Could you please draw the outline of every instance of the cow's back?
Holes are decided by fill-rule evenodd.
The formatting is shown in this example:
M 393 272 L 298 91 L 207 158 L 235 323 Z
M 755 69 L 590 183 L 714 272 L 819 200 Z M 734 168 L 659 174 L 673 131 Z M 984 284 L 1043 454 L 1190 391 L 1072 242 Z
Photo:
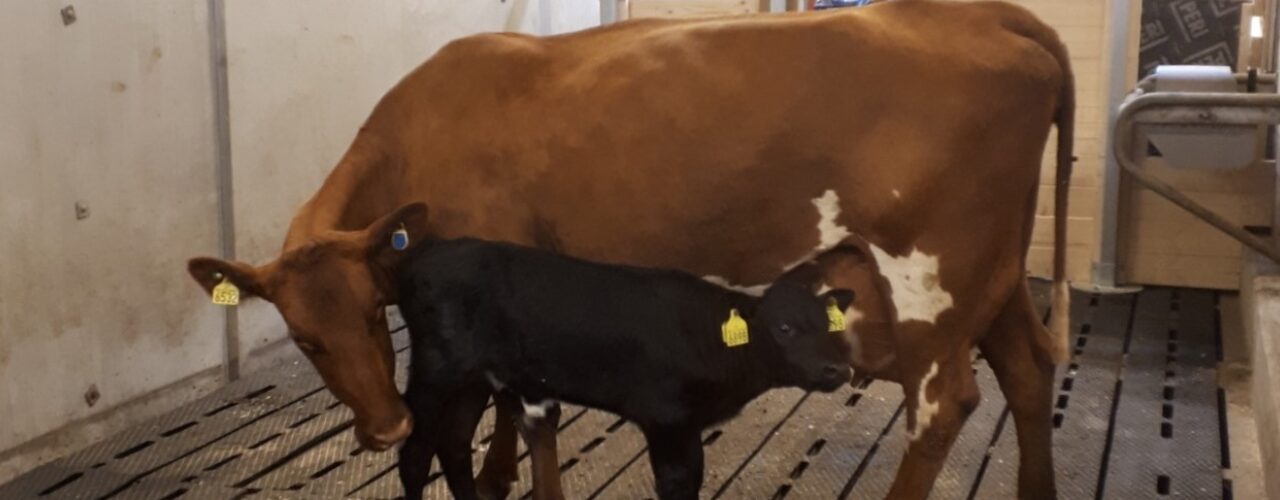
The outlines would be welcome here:
M 391 138 L 404 174 L 402 200 L 427 200 L 439 231 L 446 236 L 468 235 L 556 247 L 578 256 L 639 265 L 673 267 L 754 284 L 768 279 L 821 242 L 813 200 L 830 189 L 839 197 L 839 223 L 886 247 L 912 241 L 929 232 L 944 240 L 950 230 L 982 235 L 956 218 L 978 206 L 1002 207 L 1034 190 L 1043 149 L 1064 77 L 1052 54 L 1028 35 L 1050 31 L 1020 8 L 999 4 L 920 1 L 893 2 L 834 12 L 705 20 L 635 22 L 542 39 L 516 35 L 483 35 L 454 42 L 399 84 L 376 109 L 366 129 Z M 1007 209 L 985 221 L 990 237 L 1019 229 L 1030 213 Z

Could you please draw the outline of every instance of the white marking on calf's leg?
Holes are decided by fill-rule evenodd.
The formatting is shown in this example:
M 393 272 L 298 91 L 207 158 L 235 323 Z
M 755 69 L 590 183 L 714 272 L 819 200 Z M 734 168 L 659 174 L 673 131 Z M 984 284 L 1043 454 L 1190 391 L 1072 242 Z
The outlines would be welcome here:
M 552 400 L 544 400 L 535 404 L 531 404 L 521 397 L 521 402 L 523 409 L 523 414 L 522 418 L 524 423 L 527 427 L 534 427 L 537 421 L 546 417 L 547 411 L 550 406 L 557 403 Z
M 952 307 L 953 301 L 951 294 L 942 288 L 939 279 L 939 257 L 925 254 L 913 248 L 910 254 L 902 257 L 894 257 L 873 243 L 870 248 L 875 258 L 881 274 L 889 281 L 891 299 L 897 310 L 899 321 L 919 320 L 929 323 L 935 323 L 938 315 Z
M 548 401 L 543 401 L 536 404 L 531 404 L 523 399 L 521 401 L 523 408 L 524 414 L 529 417 L 538 418 L 545 418 L 547 409 L 551 403 Z
M 915 411 L 915 424 L 914 428 L 910 430 L 909 436 L 911 441 L 915 441 L 919 439 L 928 428 L 932 419 L 939 411 L 939 401 L 929 402 L 926 394 L 928 385 L 938 373 L 939 365 L 935 360 L 932 364 L 929 371 L 921 380 L 918 386 L 917 395 L 917 405 Z

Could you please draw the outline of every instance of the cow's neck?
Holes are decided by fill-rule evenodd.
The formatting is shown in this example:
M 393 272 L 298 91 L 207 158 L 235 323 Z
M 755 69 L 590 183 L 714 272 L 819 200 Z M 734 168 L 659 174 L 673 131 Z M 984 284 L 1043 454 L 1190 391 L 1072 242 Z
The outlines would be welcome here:
M 395 184 L 400 177 L 396 164 L 376 137 L 362 129 L 337 165 L 324 181 L 322 186 L 297 212 L 291 222 L 284 245 L 286 251 L 304 244 L 323 232 L 335 230 L 346 231 L 361 230 L 381 216 L 391 212 L 397 207 L 399 190 Z

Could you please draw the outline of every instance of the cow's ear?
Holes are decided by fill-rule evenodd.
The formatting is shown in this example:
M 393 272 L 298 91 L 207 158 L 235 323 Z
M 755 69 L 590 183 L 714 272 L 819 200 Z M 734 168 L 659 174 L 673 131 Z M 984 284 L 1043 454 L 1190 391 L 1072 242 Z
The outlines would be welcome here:
M 188 271 L 193 278 L 208 294 L 212 294 L 213 289 L 225 280 L 236 286 L 240 291 L 241 299 L 255 296 L 270 300 L 266 295 L 262 283 L 262 277 L 258 270 L 251 265 L 240 262 L 223 260 L 209 257 L 199 257 L 188 260 Z
M 855 294 L 852 290 L 844 289 L 836 289 L 828 291 L 821 296 L 825 303 L 835 303 L 840 311 L 845 311 L 851 306 L 855 299 Z
M 373 265 L 386 269 L 393 269 L 400 261 L 407 251 L 427 238 L 428 216 L 428 207 L 422 203 L 411 203 L 401 207 L 371 224 L 366 230 L 365 237 L 369 260 Z
M 824 252 L 815 259 L 816 264 L 825 274 L 853 267 L 864 266 L 874 262 L 870 252 L 865 243 L 860 240 L 851 240 L 843 241 L 841 245 Z
M 788 270 L 781 276 L 775 280 L 775 283 L 786 283 L 810 290 L 810 292 L 816 294 L 822 284 L 822 269 L 817 261 L 809 261 L 797 265 Z

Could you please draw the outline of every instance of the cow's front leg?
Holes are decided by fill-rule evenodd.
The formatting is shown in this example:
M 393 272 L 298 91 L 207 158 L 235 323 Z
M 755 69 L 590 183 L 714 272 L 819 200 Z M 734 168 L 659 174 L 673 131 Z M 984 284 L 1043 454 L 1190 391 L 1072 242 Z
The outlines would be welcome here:
M 947 353 L 936 359 L 915 356 L 900 360 L 906 401 L 909 446 L 887 499 L 927 499 L 955 439 L 968 417 L 977 407 L 979 396 L 971 365 L 969 346 L 939 351 Z M 925 346 L 913 352 L 928 351 Z
M 537 404 L 517 403 L 523 405 L 523 415 L 518 420 L 518 427 L 531 456 L 533 489 L 531 497 L 535 500 L 562 500 L 564 496 L 560 482 L 560 474 L 557 444 L 557 434 L 561 410 L 558 404 L 549 400 Z
M 649 457 L 654 475 L 658 498 L 662 500 L 692 500 L 698 498 L 703 479 L 704 456 L 700 438 L 700 432 L 696 428 L 687 427 L 683 428 L 644 429 L 648 447 Z
M 518 403 L 512 398 L 494 395 L 496 411 L 493 432 L 481 471 L 477 477 L 477 492 L 480 498 L 486 500 L 498 500 L 505 499 L 518 479 L 517 456 L 517 420 L 521 413 Z

